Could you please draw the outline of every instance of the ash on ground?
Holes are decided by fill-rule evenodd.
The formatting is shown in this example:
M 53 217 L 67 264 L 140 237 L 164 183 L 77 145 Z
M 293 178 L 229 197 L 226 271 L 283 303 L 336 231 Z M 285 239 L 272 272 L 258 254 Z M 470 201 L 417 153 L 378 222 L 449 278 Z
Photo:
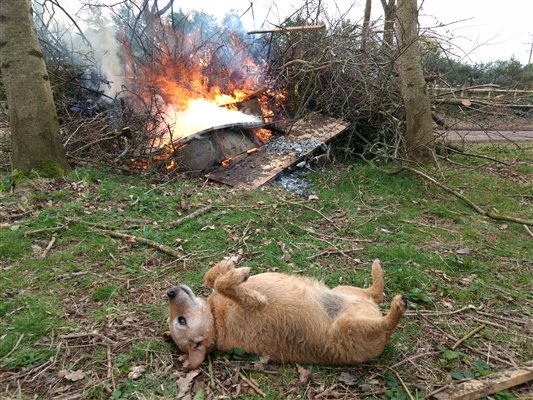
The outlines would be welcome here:
M 275 183 L 290 192 L 292 192 L 304 197 L 317 196 L 311 189 L 311 183 L 307 180 L 307 176 L 310 172 L 309 165 L 317 161 L 320 156 L 301 161 L 280 173 L 275 179 Z M 283 136 L 268 143 L 264 146 L 267 152 L 277 155 L 282 155 L 293 152 L 299 157 L 310 154 L 317 149 L 326 150 L 327 146 L 324 142 L 317 140 L 304 140 L 293 142 Z
M 287 170 L 284 171 L 279 174 L 274 181 L 276 185 L 280 186 L 286 190 L 293 193 L 306 197 L 315 193 L 311 189 L 311 184 L 306 178 L 310 171 L 305 168 L 300 169 L 295 169 L 291 171 Z
M 319 147 L 324 147 L 325 145 L 322 141 L 316 140 L 306 140 L 295 142 L 290 141 L 285 137 L 283 136 L 267 143 L 264 147 L 268 152 L 279 155 L 286 154 L 290 152 L 295 152 L 296 156 L 300 157 Z

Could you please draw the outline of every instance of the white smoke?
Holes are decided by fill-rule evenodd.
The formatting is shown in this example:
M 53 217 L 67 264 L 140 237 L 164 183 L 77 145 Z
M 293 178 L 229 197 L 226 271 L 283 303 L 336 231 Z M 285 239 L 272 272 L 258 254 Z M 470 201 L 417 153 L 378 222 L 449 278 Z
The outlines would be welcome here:
M 86 36 L 94 50 L 93 55 L 96 65 L 100 70 L 100 72 L 108 82 L 103 89 L 108 96 L 113 97 L 122 92 L 125 80 L 123 65 L 119 56 L 120 52 L 119 44 L 116 39 L 116 29 L 110 25 L 106 25 L 97 29 L 91 29 L 86 32 Z

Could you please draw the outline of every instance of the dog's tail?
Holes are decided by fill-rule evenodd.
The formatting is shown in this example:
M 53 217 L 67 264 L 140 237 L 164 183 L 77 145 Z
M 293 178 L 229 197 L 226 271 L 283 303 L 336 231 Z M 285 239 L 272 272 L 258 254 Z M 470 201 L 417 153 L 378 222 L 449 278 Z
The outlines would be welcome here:
M 383 296 L 384 288 L 384 273 L 379 258 L 373 261 L 371 273 L 372 279 L 372 286 L 367 290 L 376 303 L 382 303 L 384 300 L 384 294 Z

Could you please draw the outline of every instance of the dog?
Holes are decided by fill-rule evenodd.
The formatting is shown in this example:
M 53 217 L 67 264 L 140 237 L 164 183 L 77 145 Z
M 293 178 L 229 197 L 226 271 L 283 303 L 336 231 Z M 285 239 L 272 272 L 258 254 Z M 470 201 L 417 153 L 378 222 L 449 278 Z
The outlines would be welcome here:
M 188 286 L 182 284 L 167 291 L 169 303 L 168 333 L 179 349 L 188 354 L 189 367 L 194 370 L 201 365 L 207 353 L 215 350 L 230 351 L 237 348 L 262 356 L 268 356 L 270 361 L 338 365 L 348 365 L 368 361 L 379 355 L 404 314 L 406 304 L 402 296 L 398 295 L 393 298 L 389 311 L 384 317 L 381 313 L 378 304 L 384 301 L 383 291 L 384 285 L 382 265 L 379 260 L 374 260 L 371 271 L 372 286 L 365 289 L 348 286 L 338 286 L 332 289 L 313 278 L 277 273 L 263 273 L 251 276 L 249 268 L 237 268 L 232 260 L 223 260 L 211 268 L 204 276 L 204 283 L 214 291 L 206 300 L 196 297 Z

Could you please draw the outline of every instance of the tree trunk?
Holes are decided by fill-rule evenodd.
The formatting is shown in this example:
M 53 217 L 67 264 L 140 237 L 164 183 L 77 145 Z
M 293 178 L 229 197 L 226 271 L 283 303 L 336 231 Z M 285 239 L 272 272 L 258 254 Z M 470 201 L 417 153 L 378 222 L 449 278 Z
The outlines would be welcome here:
M 417 0 L 399 0 L 396 11 L 396 35 L 400 54 L 397 61 L 398 70 L 401 82 L 401 90 L 406 112 L 406 142 L 408 159 L 421 163 L 435 163 L 433 127 L 430 102 L 423 73 L 417 35 Z
M 362 34 L 361 50 L 364 51 L 366 50 L 366 46 L 369 35 L 370 27 L 371 8 L 371 4 L 372 0 L 366 0 L 365 6 L 364 17 L 363 27 Z
M 382 6 L 384 11 L 383 46 L 385 53 L 390 54 L 394 47 L 394 27 L 396 16 L 396 0 L 388 0 L 388 4 L 386 0 L 381 0 Z
M 30 0 L 2 0 L 0 4 L 0 67 L 7 98 L 13 154 L 13 168 L 26 175 L 33 170 L 40 176 L 50 177 L 63 175 L 69 168 L 59 134 L 59 125 L 48 75 L 33 22 Z

